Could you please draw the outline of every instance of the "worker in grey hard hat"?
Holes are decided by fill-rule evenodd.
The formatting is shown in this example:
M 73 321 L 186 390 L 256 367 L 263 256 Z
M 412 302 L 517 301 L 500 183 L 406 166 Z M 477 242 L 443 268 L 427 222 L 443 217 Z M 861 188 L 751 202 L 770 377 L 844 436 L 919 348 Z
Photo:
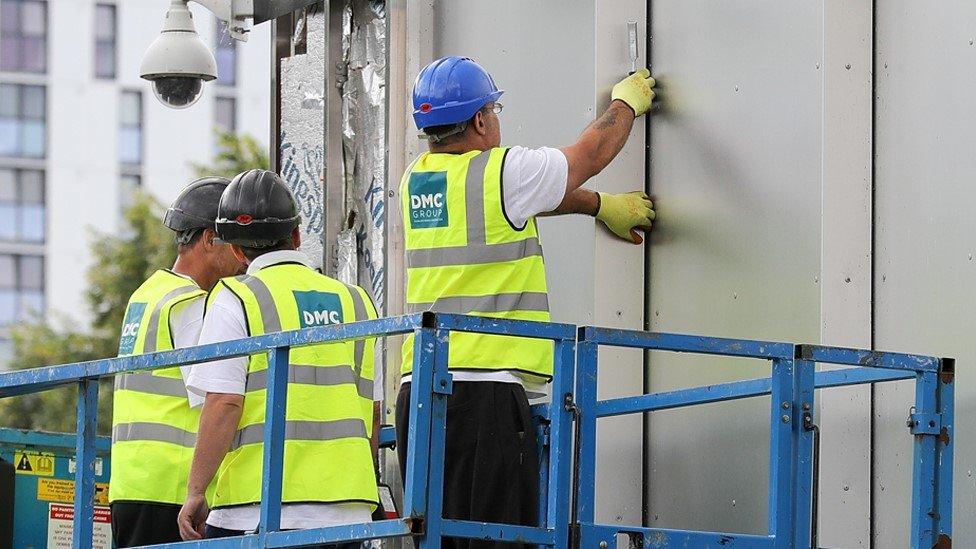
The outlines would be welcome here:
M 365 340 L 291 348 L 287 396 L 288 424 L 283 439 L 287 449 L 283 465 L 280 526 L 283 530 L 333 526 L 369 522 L 378 502 L 374 463 L 375 420 L 378 414 L 374 382 L 374 340 Z M 221 197 L 216 226 L 220 239 L 231 244 L 236 255 L 248 265 L 246 275 L 222 279 L 210 294 L 200 338 L 201 345 L 248 338 L 276 332 L 372 319 L 377 315 L 369 295 L 360 287 L 346 284 L 315 271 L 307 255 L 300 251 L 299 211 L 290 189 L 276 173 L 264 170 L 252 170 L 236 176 Z M 265 422 L 266 392 L 269 365 L 265 354 L 222 359 L 193 367 L 186 384 L 189 392 L 205 397 L 188 485 L 187 498 L 178 520 L 184 540 L 240 536 L 258 527 L 263 476 L 263 440 L 259 426 Z M 315 546 L 344 549 L 360 549 L 360 542 Z M 209 501 L 205 494 L 212 485 L 213 491 Z
M 176 518 L 186 495 L 186 485 L 200 412 L 191 408 L 179 366 L 156 371 L 120 375 L 115 378 L 111 476 L 109 494 L 113 516 L 113 538 L 119 548 L 181 541 Z M 207 293 L 220 278 L 241 272 L 244 264 L 234 256 L 230 246 L 216 241 L 215 222 L 220 196 L 229 183 L 225 178 L 209 177 L 192 182 L 176 199 L 166 213 L 164 224 L 176 233 L 177 257 L 172 269 L 159 269 L 133 293 L 128 303 L 120 336 L 119 357 L 196 346 L 199 336 Z

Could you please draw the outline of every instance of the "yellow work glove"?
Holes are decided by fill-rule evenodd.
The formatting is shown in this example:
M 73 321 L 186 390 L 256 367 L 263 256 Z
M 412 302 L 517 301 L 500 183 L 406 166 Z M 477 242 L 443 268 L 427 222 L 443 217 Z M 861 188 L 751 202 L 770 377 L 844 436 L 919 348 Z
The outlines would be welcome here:
M 627 193 L 619 194 L 599 193 L 600 205 L 596 218 L 603 222 L 609 230 L 622 239 L 630 241 L 636 244 L 641 244 L 644 240 L 638 233 L 636 229 L 649 230 L 656 216 L 651 199 L 643 191 L 635 191 Z
M 633 109 L 636 117 L 643 115 L 650 109 L 655 93 L 653 89 L 656 81 L 651 77 L 648 69 L 644 68 L 625 78 L 619 82 L 613 87 L 611 96 L 612 100 L 621 100 Z

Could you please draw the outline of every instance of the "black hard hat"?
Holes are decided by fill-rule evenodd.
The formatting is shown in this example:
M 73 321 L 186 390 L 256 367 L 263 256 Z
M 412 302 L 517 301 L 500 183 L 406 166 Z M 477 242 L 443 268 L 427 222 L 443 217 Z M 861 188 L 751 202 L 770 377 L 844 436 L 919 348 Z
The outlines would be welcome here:
M 216 222 L 216 230 L 219 238 L 225 242 L 251 248 L 260 248 L 270 246 L 279 242 L 290 234 L 300 223 L 300 218 L 294 197 L 282 178 L 278 174 L 266 170 L 254 169 L 237 175 L 221 195 Z
M 227 178 L 213 176 L 199 179 L 189 184 L 174 201 L 166 212 L 163 223 L 167 227 L 178 233 L 177 241 L 182 244 L 186 244 L 198 230 L 214 227 L 214 223 L 217 216 L 218 205 L 223 192 L 230 183 Z

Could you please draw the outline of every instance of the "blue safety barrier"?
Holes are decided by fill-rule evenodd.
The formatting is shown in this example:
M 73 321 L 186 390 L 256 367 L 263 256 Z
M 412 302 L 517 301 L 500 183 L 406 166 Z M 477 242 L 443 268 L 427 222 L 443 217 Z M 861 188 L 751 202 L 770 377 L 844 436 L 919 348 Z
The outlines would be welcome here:
M 516 541 L 550 547 L 615 547 L 617 533 L 629 535 L 637 547 L 794 547 L 815 545 L 814 425 L 812 408 L 814 389 L 916 378 L 916 404 L 909 423 L 915 442 L 912 547 L 931 547 L 951 535 L 951 496 L 953 396 L 952 390 L 953 360 L 861 350 L 642 332 L 429 313 L 347 324 L 318 327 L 172 351 L 5 373 L 0 375 L 0 398 L 31 393 L 72 384 L 78 387 L 75 490 L 74 548 L 91 546 L 94 505 L 98 379 L 126 372 L 144 371 L 262 353 L 269 354 L 263 485 L 258 532 L 241 537 L 172 544 L 166 547 L 286 547 L 410 536 L 421 549 L 440 549 L 442 537 Z M 291 347 L 414 333 L 414 365 L 403 519 L 294 531 L 280 531 L 281 489 L 288 357 Z M 769 530 L 767 535 L 701 532 L 596 524 L 594 518 L 597 419 L 605 417 L 662 410 L 765 395 L 772 396 L 769 501 Z M 445 428 L 448 395 L 452 393 L 452 378 L 446 367 L 450 332 L 497 334 L 554 341 L 554 373 L 551 404 L 532 407 L 539 435 L 541 465 L 539 526 L 533 527 L 450 520 L 442 517 Z M 604 401 L 597 398 L 598 347 L 612 346 L 762 359 L 772 363 L 771 377 Z M 816 362 L 856 366 L 848 369 L 814 372 Z
M 575 525 L 580 547 L 616 547 L 618 533 L 630 537 L 633 547 L 818 547 L 816 532 L 815 437 L 818 430 L 813 417 L 814 393 L 816 389 L 907 379 L 916 379 L 916 402 L 909 419 L 910 433 L 915 435 L 911 543 L 912 548 L 948 547 L 951 539 L 953 403 L 954 360 L 932 357 L 831 347 L 582 327 L 578 336 L 575 407 L 579 410 L 579 446 L 577 462 Z M 753 397 L 770 394 L 770 455 L 768 505 L 768 531 L 766 535 L 678 530 L 599 524 L 594 522 L 597 420 L 604 417 L 650 412 Z M 771 362 L 771 377 L 631 397 L 602 400 L 597 399 L 598 347 L 606 346 L 760 359 Z M 855 366 L 851 368 L 815 372 L 816 363 Z

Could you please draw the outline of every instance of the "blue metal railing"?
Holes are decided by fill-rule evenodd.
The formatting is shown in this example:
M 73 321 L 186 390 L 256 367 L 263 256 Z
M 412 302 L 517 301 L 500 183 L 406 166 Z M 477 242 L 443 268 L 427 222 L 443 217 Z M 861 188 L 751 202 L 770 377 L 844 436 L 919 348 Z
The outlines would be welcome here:
M 911 538 L 911 547 L 928 548 L 951 539 L 953 392 L 954 360 L 932 357 L 832 347 L 706 337 L 581 327 L 577 343 L 576 404 L 580 411 L 579 487 L 576 493 L 580 547 L 615 547 L 617 534 L 626 534 L 639 547 L 771 547 L 784 548 L 817 546 L 814 471 L 814 393 L 816 389 L 907 379 L 916 379 L 916 402 L 908 423 L 915 438 Z M 594 520 L 597 420 L 604 417 L 650 412 L 753 397 L 771 395 L 768 535 L 692 531 L 596 524 Z M 761 359 L 772 363 L 771 377 L 623 398 L 599 400 L 596 393 L 598 374 L 598 350 L 600 346 L 620 347 Z M 855 366 L 851 368 L 815 372 L 816 363 Z
M 806 545 L 813 535 L 813 399 L 814 389 L 916 378 L 916 405 L 909 422 L 915 438 L 912 547 L 930 547 L 951 533 L 951 496 L 953 396 L 951 359 L 825 347 L 620 330 L 428 313 L 347 324 L 319 327 L 173 351 L 0 374 L 0 398 L 75 384 L 79 390 L 76 447 L 74 547 L 90 547 L 92 534 L 98 379 L 120 373 L 150 370 L 260 353 L 269 353 L 269 376 L 264 442 L 264 469 L 259 530 L 248 536 L 172 544 L 181 547 L 281 547 L 410 536 L 421 549 L 440 549 L 442 536 L 525 542 L 550 547 L 616 547 L 616 535 L 623 532 L 646 547 L 687 546 L 793 547 Z M 288 355 L 291 347 L 414 333 L 414 365 L 403 519 L 294 531 L 279 531 L 282 467 Z M 595 524 L 596 420 L 605 417 L 662 410 L 765 395 L 772 396 L 768 535 L 732 534 Z M 442 515 L 443 468 L 447 398 L 452 392 L 452 379 L 447 369 L 448 335 L 454 331 L 527 337 L 554 341 L 553 404 L 533 407 L 540 431 L 541 497 L 538 528 L 445 519 Z M 598 348 L 603 345 L 770 360 L 773 368 L 770 377 L 604 401 L 597 398 Z M 814 372 L 816 362 L 856 366 L 841 370 Z

